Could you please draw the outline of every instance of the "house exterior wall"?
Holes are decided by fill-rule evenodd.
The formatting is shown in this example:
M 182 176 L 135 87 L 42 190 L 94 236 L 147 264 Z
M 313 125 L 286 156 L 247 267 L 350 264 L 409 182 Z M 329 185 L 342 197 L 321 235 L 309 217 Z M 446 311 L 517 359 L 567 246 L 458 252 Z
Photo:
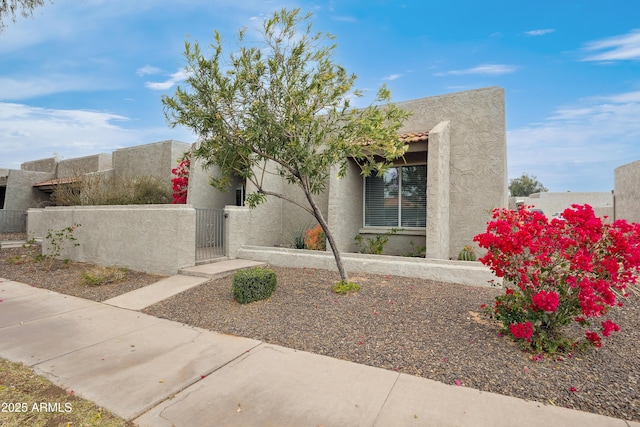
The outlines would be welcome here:
M 640 223 L 640 160 L 623 165 L 614 170 L 614 183 L 615 219 L 624 219 L 630 222 Z
M 456 257 L 464 245 L 473 245 L 472 238 L 484 230 L 492 208 L 506 207 L 507 199 L 505 107 L 503 90 L 499 88 L 483 89 L 415 100 L 397 104 L 402 108 L 412 112 L 400 131 L 400 133 L 430 131 L 427 152 L 427 226 L 426 231 L 415 230 L 412 236 L 410 229 L 391 237 L 384 253 L 404 255 L 414 249 L 407 243 L 414 240 L 414 246 L 425 245 L 427 258 L 445 259 Z M 371 237 L 389 230 L 363 227 L 362 212 L 363 180 L 357 167 L 351 165 L 345 178 L 340 180 L 332 173 L 329 203 L 330 226 L 335 227 L 339 249 L 355 253 L 354 236 L 359 233 L 365 237 Z
M 21 163 L 21 170 L 25 171 L 40 172 L 44 172 L 55 173 L 57 164 L 57 159 L 54 157 Z
M 49 194 L 41 191 L 33 187 L 34 184 L 55 178 L 55 172 L 39 172 L 24 170 L 9 170 L 7 180 L 5 199 L 3 208 L 7 210 L 22 210 L 26 211 L 28 208 L 35 207 L 50 200 Z
M 209 177 L 219 177 L 220 175 L 218 166 L 206 169 L 203 168 L 201 160 L 195 159 L 191 163 L 189 174 L 189 183 L 187 195 L 187 203 L 198 209 L 222 209 L 226 206 L 236 204 L 235 189 L 241 182 L 239 178 L 234 180 L 229 187 L 228 191 L 222 192 L 216 189 L 209 184 Z
M 337 168 L 332 170 L 330 176 L 328 206 L 328 221 L 339 249 L 346 252 L 358 252 L 354 241 L 354 237 L 359 234 L 363 225 L 363 178 L 358 167 L 354 161 L 349 160 L 346 177 L 339 179 Z
M 472 245 L 473 236 L 484 230 L 492 208 L 507 206 L 506 130 L 504 89 L 496 87 L 480 89 L 426 98 L 400 103 L 399 107 L 410 111 L 414 114 L 406 121 L 401 132 L 432 130 L 441 122 L 449 121 L 450 158 L 449 191 L 449 257 L 456 257 L 459 251 L 466 245 Z M 434 243 L 427 241 L 427 251 L 431 251 Z M 435 183 L 427 182 L 428 187 Z M 427 207 L 431 201 L 427 199 Z
M 57 165 L 57 171 L 56 178 L 64 178 L 77 176 L 85 174 L 107 170 L 112 168 L 112 158 L 111 154 L 98 154 L 94 155 L 69 159 L 59 161 Z
M 170 185 L 171 175 L 171 169 L 177 166 L 179 158 L 191 147 L 191 144 L 171 140 L 158 142 L 120 149 L 113 152 L 112 164 L 116 177 L 138 175 L 159 176 L 166 179 L 167 185 Z
M 533 194 L 528 197 L 509 197 L 509 209 L 515 209 L 522 204 L 542 210 L 549 219 L 556 213 L 560 213 L 574 204 L 588 204 L 594 208 L 600 209 L 600 212 L 605 213 L 611 218 L 613 217 L 613 194 L 610 192 L 542 192 Z

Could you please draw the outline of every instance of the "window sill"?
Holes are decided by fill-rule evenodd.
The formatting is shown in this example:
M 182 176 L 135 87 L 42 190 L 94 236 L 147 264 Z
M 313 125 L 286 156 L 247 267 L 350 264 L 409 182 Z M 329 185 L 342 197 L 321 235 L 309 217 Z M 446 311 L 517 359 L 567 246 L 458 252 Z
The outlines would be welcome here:
M 394 235 L 401 235 L 422 236 L 426 236 L 426 228 L 422 227 L 374 227 L 370 226 L 368 227 L 364 227 L 359 229 L 359 234 L 384 234 L 390 232 L 394 228 L 398 229 L 403 228 L 397 231 Z

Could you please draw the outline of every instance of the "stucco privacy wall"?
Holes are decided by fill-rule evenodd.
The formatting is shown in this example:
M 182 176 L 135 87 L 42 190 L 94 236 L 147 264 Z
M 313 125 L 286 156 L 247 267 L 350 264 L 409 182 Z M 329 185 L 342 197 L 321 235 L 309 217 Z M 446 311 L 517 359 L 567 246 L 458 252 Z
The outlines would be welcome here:
M 81 262 L 86 262 L 101 265 L 115 265 L 141 271 L 163 274 L 176 274 L 180 268 L 193 266 L 195 261 L 195 211 L 190 205 L 136 205 L 134 206 L 90 206 L 68 207 L 48 207 L 44 209 L 29 209 L 28 214 L 28 234 L 38 237 L 44 237 L 46 230 L 61 230 L 74 224 L 81 224 L 74 233 L 80 246 L 76 247 L 69 245 L 61 257 Z M 48 250 L 49 242 L 43 238 L 43 252 Z
M 357 273 L 362 272 L 377 274 L 388 274 L 409 277 L 415 277 L 442 282 L 463 284 L 477 286 L 489 286 L 492 279 L 501 284 L 499 279 L 486 267 L 478 262 L 470 262 L 413 258 L 402 258 L 380 255 L 369 255 L 349 253 L 342 255 L 344 264 L 352 279 L 357 281 Z M 300 268 L 316 268 L 337 271 L 333 254 L 329 251 L 316 251 L 279 248 L 271 248 L 252 246 L 244 246 L 238 249 L 239 258 L 265 262 L 272 265 Z
M 614 183 L 615 219 L 624 219 L 630 222 L 635 222 L 640 223 L 640 160 L 623 165 L 614 170 Z

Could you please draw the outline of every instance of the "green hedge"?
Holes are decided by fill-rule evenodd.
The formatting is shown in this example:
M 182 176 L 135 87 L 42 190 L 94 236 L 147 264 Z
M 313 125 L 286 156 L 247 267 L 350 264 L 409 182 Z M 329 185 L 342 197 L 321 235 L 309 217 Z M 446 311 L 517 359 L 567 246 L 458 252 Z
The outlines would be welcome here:
M 274 291 L 277 283 L 276 275 L 274 271 L 266 268 L 255 267 L 253 268 L 239 271 L 234 274 L 232 286 L 232 293 L 235 300 L 242 304 L 248 303 L 269 298 Z

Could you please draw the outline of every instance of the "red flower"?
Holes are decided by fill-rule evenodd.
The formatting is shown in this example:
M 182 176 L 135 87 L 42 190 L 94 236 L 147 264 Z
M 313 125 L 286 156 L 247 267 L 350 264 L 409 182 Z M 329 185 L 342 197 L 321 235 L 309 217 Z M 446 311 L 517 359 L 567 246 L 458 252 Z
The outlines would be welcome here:
M 605 320 L 607 321 L 602 322 L 602 335 L 606 337 L 610 336 L 610 335 L 612 331 L 616 332 L 620 331 L 620 327 L 615 323 L 610 320 Z
M 532 301 L 535 306 L 541 310 L 548 312 L 555 312 L 559 304 L 559 296 L 556 292 L 550 291 L 540 291 L 540 292 L 532 296 Z
M 601 347 L 601 339 L 599 335 L 595 332 L 591 331 L 588 331 L 585 333 L 587 338 L 591 343 L 593 345 L 598 348 Z
M 509 327 L 511 334 L 516 338 L 520 339 L 524 339 L 530 341 L 531 337 L 533 334 L 533 325 L 528 321 L 527 322 L 511 324 Z

